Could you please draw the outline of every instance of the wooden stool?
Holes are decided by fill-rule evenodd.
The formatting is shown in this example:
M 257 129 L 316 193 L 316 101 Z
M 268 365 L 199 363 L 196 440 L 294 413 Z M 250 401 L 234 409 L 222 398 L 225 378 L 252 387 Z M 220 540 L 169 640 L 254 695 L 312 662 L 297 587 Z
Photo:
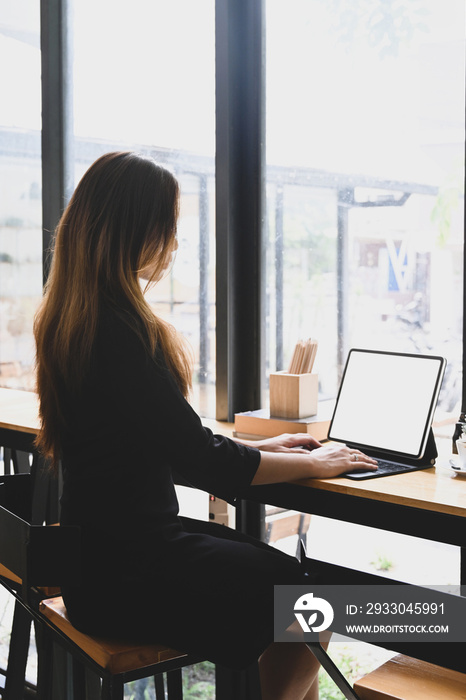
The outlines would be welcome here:
M 131 680 L 155 676 L 156 698 L 165 698 L 162 673 L 167 672 L 168 698 L 182 699 L 181 668 L 200 660 L 162 645 L 140 645 L 99 638 L 85 634 L 76 629 L 69 620 L 63 600 L 60 596 L 41 601 L 39 605 L 40 612 L 61 634 L 62 638 L 71 642 L 71 649 L 66 643 L 65 647 L 72 655 L 81 652 L 80 659 L 86 666 L 86 659 L 92 661 L 91 665 L 102 679 L 102 698 L 110 700 L 123 700 L 123 684 Z M 41 692 L 38 687 L 38 699 Z
M 0 563 L 21 582 L 20 588 L 16 580 L 14 588 L 10 577 L 0 579 L 2 584 L 13 594 L 17 602 L 16 609 L 23 611 L 28 633 L 21 635 L 22 642 L 29 641 L 29 629 L 32 619 L 36 624 L 36 638 L 38 657 L 37 700 L 49 700 L 51 683 L 64 685 L 61 697 L 67 697 L 68 688 L 67 666 L 54 643 L 71 655 L 73 667 L 73 698 L 86 698 L 86 681 L 97 686 L 98 693 L 103 700 L 123 700 L 123 687 L 125 682 L 154 676 L 158 700 L 165 697 L 162 674 L 167 673 L 168 695 L 171 700 L 180 700 L 182 696 L 181 668 L 204 660 L 197 656 L 185 654 L 161 645 L 143 645 L 119 643 L 85 635 L 74 628 L 67 618 L 63 602 L 56 589 L 81 578 L 81 530 L 77 527 L 59 527 L 44 525 L 42 516 L 37 525 L 31 523 L 34 507 L 30 474 L 3 476 L 0 480 Z M 16 675 L 12 665 L 7 672 L 7 684 Z M 21 695 L 21 689 L 11 700 L 17 700 Z M 53 656 L 60 662 L 53 667 Z M 86 572 L 88 580 L 93 572 Z M 60 671 L 52 676 L 52 670 Z M 91 671 L 86 680 L 86 671 Z
M 398 655 L 356 682 L 353 687 L 361 700 L 464 700 L 466 696 L 466 674 L 421 661 L 402 655 Z

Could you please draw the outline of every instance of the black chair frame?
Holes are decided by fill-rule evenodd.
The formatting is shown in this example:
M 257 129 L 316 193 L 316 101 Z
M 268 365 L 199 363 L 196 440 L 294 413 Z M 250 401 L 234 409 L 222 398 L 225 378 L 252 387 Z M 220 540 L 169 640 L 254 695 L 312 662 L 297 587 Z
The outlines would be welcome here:
M 102 680 L 100 697 L 104 700 L 123 700 L 123 686 L 127 682 L 153 676 L 157 700 L 165 698 L 165 688 L 162 674 L 166 674 L 169 700 L 182 700 L 181 668 L 204 660 L 193 655 L 186 655 L 134 670 L 116 674 L 106 671 L 39 611 L 39 604 L 44 598 L 42 587 L 58 587 L 69 581 L 79 582 L 81 576 L 80 557 L 81 534 L 79 527 L 60 527 L 30 524 L 32 509 L 32 482 L 29 474 L 0 477 L 0 562 L 21 579 L 22 584 L 17 587 L 7 580 L 0 580 L 24 611 L 23 624 L 30 624 L 33 619 L 36 623 L 38 658 L 37 700 L 49 700 L 52 674 L 53 645 L 54 641 L 71 654 L 73 662 L 73 698 L 86 698 L 84 669 L 88 669 Z
M 31 505 L 30 519 L 32 523 L 37 524 L 57 522 L 59 518 L 58 511 L 58 498 L 60 478 L 53 476 L 47 467 L 46 461 L 35 451 L 34 434 L 0 428 L 0 442 L 3 452 L 4 475 L 19 477 L 23 480 L 21 488 L 28 491 L 27 495 Z M 26 680 L 26 669 L 29 650 L 31 619 L 17 598 L 15 604 L 10 639 L 7 669 L 0 669 L 0 673 L 5 679 L 0 689 L 1 700 L 16 700 L 20 697 L 35 697 L 36 686 Z M 12 580 L 0 577 L 1 582 L 9 591 L 19 591 L 18 585 Z M 28 475 L 26 481 L 23 475 Z

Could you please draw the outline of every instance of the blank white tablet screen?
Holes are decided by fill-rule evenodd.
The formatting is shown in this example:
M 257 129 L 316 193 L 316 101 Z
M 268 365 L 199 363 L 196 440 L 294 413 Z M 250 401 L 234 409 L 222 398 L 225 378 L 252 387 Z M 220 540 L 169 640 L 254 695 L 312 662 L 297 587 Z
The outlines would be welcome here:
M 416 458 L 422 455 L 438 393 L 438 386 L 442 376 L 444 362 L 442 358 L 372 352 L 360 350 L 351 350 L 332 422 L 329 438 L 369 446 L 377 449 L 399 452 Z

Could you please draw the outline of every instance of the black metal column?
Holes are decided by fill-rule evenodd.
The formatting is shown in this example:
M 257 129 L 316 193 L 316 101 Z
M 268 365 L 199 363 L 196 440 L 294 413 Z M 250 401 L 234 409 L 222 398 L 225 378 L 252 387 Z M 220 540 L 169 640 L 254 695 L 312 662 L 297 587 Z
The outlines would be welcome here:
M 41 39 L 42 73 L 42 171 L 43 225 L 43 277 L 45 283 L 50 263 L 50 250 L 56 226 L 73 189 L 72 158 L 73 133 L 72 122 L 72 77 L 71 73 L 72 57 L 69 19 L 69 0 L 41 0 Z
M 462 591 L 462 595 L 466 595 L 466 547 L 460 547 L 460 584 L 463 588 Z
M 264 302 L 262 267 L 262 227 L 264 191 L 263 162 L 264 128 L 263 0 L 216 0 L 216 226 L 217 246 L 216 269 L 216 304 L 217 420 L 232 420 L 236 412 L 260 407 L 263 351 L 262 306 Z
M 200 176 L 199 181 L 199 321 L 200 337 L 199 360 L 199 383 L 204 385 L 207 381 L 209 354 L 209 308 L 208 285 L 209 243 L 209 211 L 208 188 L 208 176 L 204 174 Z
M 466 336 L 466 250 L 466 207 L 463 199 L 464 213 L 463 260 L 463 297 L 462 301 L 463 319 L 462 348 L 462 386 L 461 413 L 456 424 L 452 437 L 452 452 L 457 453 L 456 440 L 461 436 L 466 420 L 466 344 L 465 340 Z M 466 561 L 462 560 L 462 582 L 466 583 Z M 464 176 L 465 188 L 466 186 L 466 170 Z M 466 155 L 466 141 L 465 143 L 465 157 Z M 466 92 L 466 84 L 465 89 Z
M 284 358 L 283 339 L 284 305 L 284 186 L 278 183 L 276 190 L 275 211 L 275 281 L 276 313 L 276 367 L 270 370 L 282 370 L 286 368 L 283 366 Z
M 462 414 L 466 414 L 466 340 L 465 342 L 466 334 L 466 259 L 466 206 L 463 199 L 464 211 L 464 228 L 465 236 L 463 240 L 463 333 L 462 338 L 463 342 L 462 359 L 462 399 L 461 408 Z M 466 169 L 464 174 L 465 182 L 465 188 L 466 186 Z M 465 158 L 466 156 L 466 141 L 465 143 Z M 465 90 L 466 92 L 466 85 Z
M 352 205 L 354 197 L 354 191 L 351 189 L 338 189 L 338 200 L 337 263 L 337 336 L 338 340 L 337 355 L 337 368 L 339 380 L 341 378 L 348 348 L 348 308 L 349 286 L 349 272 L 348 249 L 349 228 L 348 224 L 349 214 L 349 209 Z
M 235 412 L 260 408 L 264 350 L 263 335 L 264 278 L 262 274 L 263 246 L 262 223 L 265 185 L 264 170 L 264 124 L 265 88 L 263 50 L 264 16 L 263 0 L 216 0 L 216 380 L 216 419 L 233 421 Z M 216 700 L 232 700 L 241 697 L 245 700 L 256 700 L 261 694 L 246 674 L 216 667 Z M 263 507 L 251 513 L 247 502 L 241 505 L 241 520 L 263 522 Z

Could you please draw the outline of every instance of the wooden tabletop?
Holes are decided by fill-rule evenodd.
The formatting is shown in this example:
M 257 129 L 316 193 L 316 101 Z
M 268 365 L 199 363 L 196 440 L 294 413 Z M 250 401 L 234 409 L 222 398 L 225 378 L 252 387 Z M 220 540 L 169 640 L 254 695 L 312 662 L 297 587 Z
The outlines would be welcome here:
M 40 426 L 38 412 L 38 398 L 36 393 L 27 391 L 4 388 L 0 387 L 0 428 L 15 430 L 35 434 L 38 432 Z M 233 433 L 234 425 L 209 419 L 203 419 L 203 423 L 214 431 L 231 437 Z
M 386 477 L 357 481 L 344 478 L 322 479 L 310 479 L 297 482 L 305 487 L 367 498 L 374 500 L 395 503 L 416 508 L 450 514 L 466 518 L 466 475 L 455 473 L 450 467 L 448 455 L 440 455 L 434 468 Z M 204 421 L 213 430 L 231 436 L 234 428 L 232 424 L 210 421 Z
M 355 496 L 448 514 L 466 518 L 466 475 L 459 475 L 440 460 L 437 466 L 429 469 L 379 478 L 356 481 L 345 478 L 323 479 L 310 479 L 299 483 L 312 488 Z
M 36 434 L 39 429 L 38 404 L 38 396 L 33 392 L 2 388 L 0 386 L 0 428 L 15 430 L 22 432 Z
M 466 476 L 455 473 L 449 466 L 447 459 L 439 458 L 436 468 L 382 478 L 354 481 L 345 478 L 323 479 L 311 479 L 299 482 L 305 487 L 367 498 L 374 500 L 401 504 L 406 506 L 450 514 L 466 518 Z M 38 403 L 36 393 L 0 388 L 0 427 L 35 434 L 39 428 Z M 234 425 L 207 419 L 202 422 L 215 432 L 231 436 Z

